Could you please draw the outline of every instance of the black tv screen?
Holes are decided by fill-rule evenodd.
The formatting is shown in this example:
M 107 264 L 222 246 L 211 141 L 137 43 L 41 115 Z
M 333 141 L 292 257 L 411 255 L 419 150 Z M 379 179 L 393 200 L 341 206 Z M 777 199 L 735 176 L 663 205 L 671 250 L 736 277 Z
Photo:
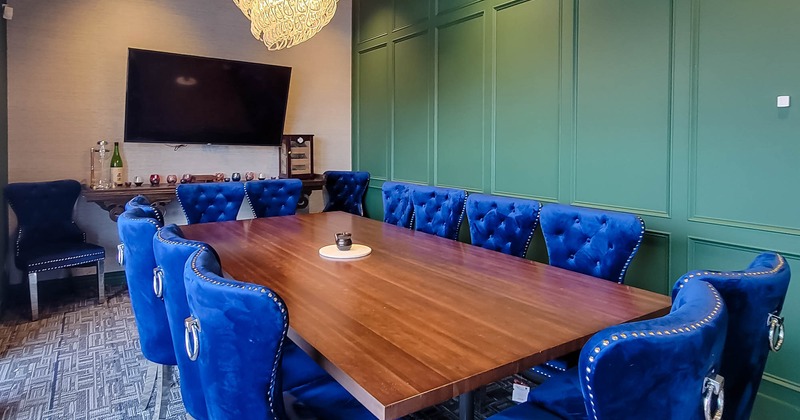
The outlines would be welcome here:
M 291 69 L 286 67 L 134 49 L 129 49 L 125 125 L 125 142 L 136 142 L 186 144 L 190 143 L 244 145 L 279 145 L 283 131 L 287 106 Z

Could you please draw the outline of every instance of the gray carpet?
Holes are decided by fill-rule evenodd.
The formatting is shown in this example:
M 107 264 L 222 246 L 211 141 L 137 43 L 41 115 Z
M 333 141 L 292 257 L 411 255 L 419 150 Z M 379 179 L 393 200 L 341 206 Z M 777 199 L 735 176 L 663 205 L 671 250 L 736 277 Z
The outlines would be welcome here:
M 26 298 L 17 291 L 16 304 L 6 310 L 0 323 L 0 420 L 9 419 L 146 419 L 153 415 L 152 403 L 146 412 L 141 411 L 138 400 L 142 392 L 147 363 L 141 353 L 137 332 L 127 291 L 123 285 L 110 286 L 108 303 L 101 305 L 96 304 L 96 288 L 92 290 L 91 281 L 57 281 L 40 283 L 40 321 L 28 322 L 29 312 Z M 512 377 L 486 387 L 486 395 L 476 407 L 476 419 L 482 419 L 512 405 L 510 400 Z M 456 399 L 411 415 L 407 419 L 454 420 L 458 418 Z M 183 419 L 185 415 L 176 378 L 175 385 L 171 388 L 168 419 Z

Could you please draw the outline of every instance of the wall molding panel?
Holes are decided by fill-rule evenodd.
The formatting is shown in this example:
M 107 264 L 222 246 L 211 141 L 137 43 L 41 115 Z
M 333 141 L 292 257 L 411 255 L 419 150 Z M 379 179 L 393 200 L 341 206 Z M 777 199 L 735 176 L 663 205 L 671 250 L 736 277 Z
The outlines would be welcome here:
M 473 192 L 541 200 L 545 205 L 557 202 L 640 215 L 648 225 L 643 243 L 626 276 L 626 284 L 666 294 L 681 275 L 692 269 L 743 270 L 761 250 L 778 250 L 800 272 L 800 195 L 793 193 L 798 177 L 800 114 L 790 108 L 776 109 L 775 96 L 800 93 L 796 69 L 800 67 L 795 41 L 800 36 L 798 0 L 660 0 L 356 0 L 354 6 L 370 4 L 357 15 L 353 34 L 354 88 L 386 81 L 386 92 L 362 91 L 353 94 L 353 155 L 358 169 L 377 171 L 366 198 L 369 217 L 382 219 L 381 179 L 464 189 Z M 800 347 L 787 340 L 785 349 L 770 356 L 752 419 L 800 418 L 800 365 L 791 364 Z M 800 280 L 792 283 L 783 312 L 787 320 L 800 319 Z M 527 258 L 548 262 L 544 239 L 536 233 Z M 363 53 L 386 46 L 382 60 L 362 60 Z M 786 322 L 787 337 L 800 336 L 800 322 Z M 464 229 L 458 240 L 470 240 Z

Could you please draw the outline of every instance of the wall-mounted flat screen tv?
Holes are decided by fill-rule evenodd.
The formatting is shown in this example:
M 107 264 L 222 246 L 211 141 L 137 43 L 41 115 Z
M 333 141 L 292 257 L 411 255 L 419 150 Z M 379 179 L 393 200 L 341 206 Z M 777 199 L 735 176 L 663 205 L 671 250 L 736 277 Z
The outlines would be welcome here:
M 129 49 L 125 120 L 125 142 L 188 144 L 266 145 L 273 146 L 279 145 L 284 128 L 291 72 L 291 68 L 279 66 L 133 49 Z

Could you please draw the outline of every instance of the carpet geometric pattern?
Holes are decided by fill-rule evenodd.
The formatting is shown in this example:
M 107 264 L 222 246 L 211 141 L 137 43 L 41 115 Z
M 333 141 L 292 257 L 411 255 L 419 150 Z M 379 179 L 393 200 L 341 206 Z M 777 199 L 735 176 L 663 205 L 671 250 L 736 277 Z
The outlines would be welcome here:
M 123 285 L 109 286 L 108 301 L 102 305 L 96 303 L 96 288 L 91 288 L 91 282 L 77 281 L 40 282 L 40 320 L 30 323 L 27 299 L 16 299 L 20 304 L 7 308 L 0 324 L 0 420 L 11 419 L 29 420 L 49 419 L 150 419 L 154 412 L 153 402 L 144 413 L 139 404 L 148 363 L 141 353 L 138 335 L 127 290 Z M 483 419 L 513 405 L 510 399 L 513 377 L 486 387 L 485 396 L 476 406 L 476 419 Z M 458 403 L 455 399 L 407 416 L 408 420 L 458 420 Z M 177 375 L 169 392 L 168 419 L 185 419 Z

